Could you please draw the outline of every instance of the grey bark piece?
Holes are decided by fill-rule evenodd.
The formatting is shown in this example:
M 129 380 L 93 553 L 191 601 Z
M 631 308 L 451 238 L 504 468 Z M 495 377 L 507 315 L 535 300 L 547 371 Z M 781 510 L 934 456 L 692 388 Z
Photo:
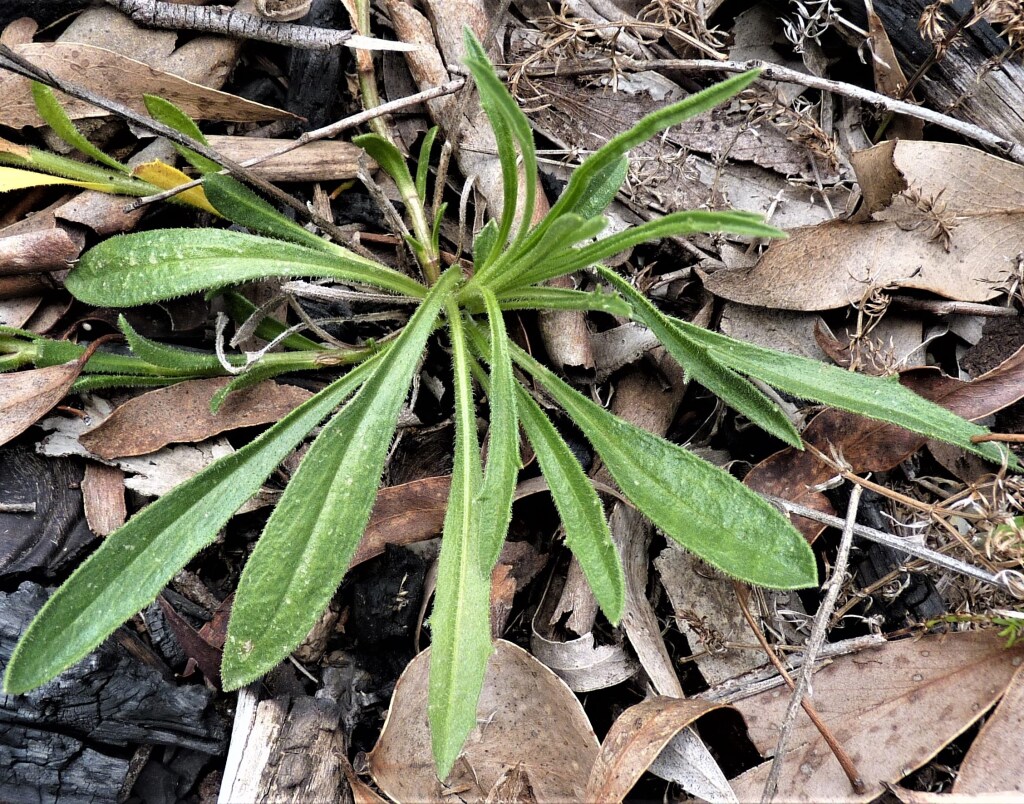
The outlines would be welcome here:
M 307 696 L 282 696 L 257 703 L 253 692 L 247 688 L 240 692 L 231 748 L 219 798 L 220 804 L 231 802 L 294 802 L 327 801 L 345 804 L 353 800 L 346 776 L 347 737 L 341 726 L 341 711 L 337 705 L 326 699 Z

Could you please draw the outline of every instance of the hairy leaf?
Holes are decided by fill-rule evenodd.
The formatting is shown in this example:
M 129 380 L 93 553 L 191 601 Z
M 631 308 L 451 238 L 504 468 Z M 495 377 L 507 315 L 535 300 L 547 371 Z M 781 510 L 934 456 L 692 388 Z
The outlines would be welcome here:
M 191 182 L 191 178 L 174 167 L 159 160 L 153 160 L 136 166 L 132 171 L 132 176 L 162 190 L 169 190 Z M 176 203 L 186 204 L 218 216 L 218 211 L 210 204 L 202 187 L 196 186 L 177 193 L 171 200 Z
M 429 171 L 430 158 L 432 151 L 433 145 L 439 130 L 439 126 L 434 126 L 427 131 L 420 149 L 419 158 L 417 166 L 417 172 L 415 181 L 417 193 L 422 203 L 426 204 L 427 182 Z
M 0 193 L 41 186 L 64 185 L 94 190 L 107 193 L 116 193 L 122 190 L 122 183 L 112 180 L 82 180 L 17 168 L 0 166 Z
M 40 116 L 52 129 L 54 133 L 71 146 L 95 161 L 105 165 L 119 173 L 129 173 L 129 168 L 94 145 L 82 134 L 61 105 L 52 89 L 46 85 L 33 81 L 32 86 L 33 99 Z
M 356 255 L 331 255 L 297 245 L 227 230 L 168 229 L 112 237 L 86 252 L 66 280 L 67 289 L 80 300 L 98 306 L 126 307 L 160 301 L 192 293 L 274 276 L 318 276 L 369 285 L 412 297 L 422 297 L 424 289 L 419 283 L 393 270 Z
M 817 585 L 816 559 L 806 541 L 777 510 L 725 472 L 680 447 L 616 417 L 577 392 L 519 348 L 513 347 L 514 359 L 543 385 L 546 391 L 563 407 L 592 443 L 625 496 L 668 535 L 705 560 L 730 575 L 753 584 L 782 589 L 804 588 Z
M 590 178 L 588 187 L 584 188 L 576 207 L 565 212 L 578 215 L 585 219 L 600 215 L 606 210 L 620 190 L 627 176 L 629 167 L 628 157 L 623 155 L 616 161 L 611 163 L 604 169 L 593 174 Z
M 190 116 L 173 103 L 159 96 L 144 94 L 144 103 L 151 117 L 206 146 L 210 143 Z M 176 143 L 172 143 L 177 153 L 202 174 L 217 173 L 222 167 L 217 163 L 191 149 Z
M 330 254 L 340 253 L 346 256 L 351 253 L 334 245 L 285 217 L 269 203 L 233 177 L 212 173 L 204 177 L 203 187 L 210 202 L 220 214 L 235 223 L 262 235 L 306 246 Z
M 612 624 L 618 624 L 623 614 L 625 602 L 625 579 L 619 556 L 611 536 L 602 504 L 592 484 L 573 453 L 546 415 L 525 389 L 517 385 L 519 408 L 523 425 L 549 487 L 564 528 L 566 544 L 577 559 L 602 610 Z
M 633 305 L 634 318 L 644 323 L 656 336 L 669 353 L 683 366 L 687 374 L 755 424 L 790 445 L 800 449 L 802 444 L 799 434 L 789 419 L 776 404 L 750 383 L 717 359 L 701 344 L 688 337 L 640 293 L 613 271 L 602 266 L 599 273 Z
M 473 243 L 473 257 L 475 265 L 483 267 L 488 261 L 493 251 L 497 241 L 498 227 L 496 220 L 490 219 L 477 234 Z
M 482 483 L 479 445 L 476 430 L 476 416 L 465 331 L 457 307 L 451 302 L 447 308 L 453 355 L 456 437 L 452 479 L 439 556 L 437 586 L 431 619 L 431 649 L 428 712 L 433 752 L 439 779 L 447 777 L 467 737 L 476 724 L 476 711 L 489 656 L 492 649 L 489 620 L 490 573 L 481 567 L 481 542 L 476 494 Z
M 236 689 L 270 670 L 298 645 L 322 613 L 337 588 L 367 524 L 391 440 L 412 377 L 442 305 L 459 278 L 458 269 L 450 269 L 431 290 L 377 368 L 353 399 L 323 428 L 284 492 L 241 576 L 228 629 L 222 671 L 225 689 Z
M 818 401 L 836 408 L 893 424 L 919 434 L 953 444 L 999 464 L 1005 456 L 1003 448 L 993 443 L 973 443 L 970 437 L 984 435 L 989 431 L 916 394 L 899 383 L 896 377 L 882 378 L 859 374 L 817 361 L 764 348 L 695 326 L 679 319 L 670 319 L 682 334 L 703 345 L 713 358 L 737 371 L 799 398 Z
M 244 448 L 221 459 L 139 512 L 100 546 L 51 597 L 21 637 L 5 673 L 4 688 L 8 694 L 24 693 L 46 682 L 88 654 L 127 619 L 153 601 L 166 584 L 198 551 L 214 541 L 218 532 L 239 507 L 255 493 L 273 470 L 330 411 L 357 389 L 377 363 L 369 360 L 300 406 Z
M 596 311 L 624 317 L 630 316 L 632 308 L 617 294 L 603 292 L 599 290 L 587 292 L 568 289 L 543 286 L 532 286 L 512 290 L 497 297 L 503 310 L 538 309 Z

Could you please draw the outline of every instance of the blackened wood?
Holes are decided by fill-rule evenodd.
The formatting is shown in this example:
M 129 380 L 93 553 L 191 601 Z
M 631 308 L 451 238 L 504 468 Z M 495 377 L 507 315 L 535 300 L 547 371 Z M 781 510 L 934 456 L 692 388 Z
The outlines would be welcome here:
M 34 511 L 29 513 L 0 513 L 0 579 L 32 572 L 53 579 L 75 563 L 94 538 L 84 518 L 80 485 L 83 473 L 80 465 L 69 459 L 42 459 L 29 448 L 20 446 L 0 449 L 0 503 L 35 505 Z
M 306 118 L 307 122 L 301 127 L 305 130 L 322 127 L 337 119 L 336 113 L 339 107 L 339 88 L 343 86 L 342 61 L 347 58 L 342 47 L 336 47 L 328 50 L 316 51 L 292 48 L 289 64 L 289 77 L 287 103 L 287 110 Z M 303 24 L 340 30 L 348 28 L 348 20 L 342 3 L 332 0 L 313 0 L 309 13 L 299 22 Z
M 43 26 L 47 25 L 69 14 L 85 8 L 91 5 L 91 0 L 3 0 L 0 4 L 0 28 L 21 17 L 30 17 Z
M 71 736 L 95 748 L 103 744 L 120 747 L 139 744 L 178 746 L 208 753 L 219 753 L 224 744 L 226 727 L 211 705 L 212 693 L 196 684 L 179 686 L 163 677 L 160 672 L 126 655 L 112 639 L 53 681 L 27 694 L 0 698 L 0 729 L 9 724 Z M 0 664 L 8 663 L 17 638 L 47 598 L 46 589 L 26 581 L 13 593 L 0 595 Z M 6 764 L 0 755 L 0 768 Z
M 985 21 L 965 30 L 943 58 L 930 68 L 913 94 L 927 106 L 980 126 L 1004 138 L 1024 143 L 1024 68 L 1019 57 L 1010 57 L 992 71 L 985 74 L 984 65 L 1005 50 L 1007 42 Z M 923 10 L 932 0 L 875 0 L 874 5 L 907 75 L 911 76 L 933 51 L 932 45 L 923 41 L 917 33 L 917 24 Z M 842 14 L 856 24 L 866 27 L 864 4 L 861 0 L 840 0 L 837 4 Z M 941 9 L 951 25 L 971 8 L 969 0 L 956 0 Z

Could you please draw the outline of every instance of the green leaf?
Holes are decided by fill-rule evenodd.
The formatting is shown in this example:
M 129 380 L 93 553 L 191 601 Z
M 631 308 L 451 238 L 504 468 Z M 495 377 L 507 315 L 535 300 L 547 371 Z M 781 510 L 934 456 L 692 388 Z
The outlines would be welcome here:
M 103 164 L 120 173 L 129 174 L 130 168 L 117 160 L 109 156 L 87 139 L 75 125 L 57 99 L 52 89 L 40 83 L 32 81 L 32 94 L 37 110 L 45 122 L 53 129 L 54 133 L 71 146 L 95 161 Z
M 166 229 L 109 238 L 85 253 L 66 279 L 66 287 L 79 300 L 98 306 L 126 307 L 166 300 L 188 294 L 275 276 L 319 276 L 378 287 L 403 295 L 422 297 L 425 288 L 415 280 L 377 263 L 354 254 L 332 255 L 297 245 L 227 230 L 205 229 Z
M 787 237 L 784 232 L 763 223 L 761 216 L 751 213 L 732 211 L 724 212 L 684 211 L 670 214 L 610 236 L 584 247 L 554 254 L 515 276 L 499 276 L 494 283 L 497 290 L 504 291 L 545 281 L 595 264 L 628 248 L 665 237 L 702 232 L 722 232 L 759 237 Z
M 323 418 L 360 385 L 375 366 L 376 360 L 365 363 L 302 404 L 244 448 L 223 458 L 142 510 L 102 543 L 97 551 L 82 563 L 39 612 L 18 643 L 5 673 L 4 688 L 8 694 L 22 694 L 48 681 L 92 651 L 124 621 L 153 601 L 166 584 L 197 552 L 213 542 L 221 528 L 244 502 L 254 495 L 273 470 Z
M 513 290 L 499 295 L 498 300 L 503 310 L 544 309 L 594 311 L 625 317 L 629 317 L 633 309 L 616 294 L 603 292 L 599 290 L 587 292 L 568 289 L 543 286 L 533 286 Z
M 430 158 L 434 142 L 439 130 L 439 126 L 433 126 L 426 134 L 420 149 L 417 171 L 415 182 L 417 193 L 422 203 L 426 204 L 427 182 L 429 174 Z
M 417 184 L 413 179 L 404 156 L 394 143 L 378 134 L 372 133 L 352 137 L 352 143 L 365 150 L 394 181 L 404 196 L 417 194 Z
M 528 243 L 540 238 L 549 226 L 563 214 L 577 210 L 588 194 L 594 191 L 595 184 L 600 185 L 602 176 L 630 150 L 654 137 L 663 130 L 709 110 L 742 91 L 758 77 L 760 70 L 753 70 L 731 77 L 683 100 L 647 115 L 629 130 L 614 137 L 589 157 L 573 172 L 565 189 L 542 223 L 533 232 Z
M 492 269 L 477 278 L 478 283 L 494 285 L 498 287 L 521 286 L 532 284 L 520 278 L 532 274 L 542 266 L 561 258 L 570 258 L 576 253 L 571 247 L 577 243 L 596 237 L 607 225 L 607 219 L 603 216 L 596 216 L 587 220 L 573 213 L 566 213 L 549 227 L 544 237 L 539 240 L 537 245 L 522 252 L 508 257 L 500 263 L 494 263 Z M 492 282 L 490 276 L 497 276 Z
M 896 377 L 880 378 L 855 373 L 817 361 L 763 348 L 716 333 L 677 319 L 669 319 L 682 334 L 703 345 L 715 359 L 737 371 L 799 398 L 817 401 L 839 409 L 893 424 L 916 433 L 953 444 L 999 464 L 1004 458 L 1004 450 L 995 443 L 973 443 L 970 438 L 988 433 L 987 428 L 971 423 L 939 405 L 927 400 L 901 385 Z
M 600 499 L 574 454 L 543 411 L 526 390 L 517 385 L 519 409 L 524 428 L 533 447 L 564 527 L 566 544 L 577 559 L 602 610 L 612 624 L 617 625 L 623 614 L 625 602 L 625 579 L 619 556 L 613 541 Z
M 122 315 L 118 319 L 118 325 L 134 355 L 150 364 L 167 370 L 193 376 L 199 376 L 207 373 L 217 375 L 225 372 L 216 356 L 205 352 L 195 352 L 162 344 L 142 336 L 132 327 L 126 317 Z
M 489 321 L 491 342 L 495 347 L 490 359 L 491 373 L 487 388 L 490 411 L 490 435 L 487 466 L 478 496 L 481 568 L 488 576 L 498 559 L 506 537 L 511 517 L 511 509 L 518 473 L 521 465 L 514 377 L 508 337 L 502 312 L 494 295 L 484 288 L 482 293 Z
M 732 576 L 749 583 L 780 589 L 808 588 L 818 584 L 815 557 L 804 538 L 775 508 L 721 469 L 713 466 L 682 448 L 618 418 L 574 390 L 518 347 L 512 346 L 514 359 L 561 405 L 589 439 L 624 494 L 665 533 L 704 560 Z
M 355 397 L 323 428 L 283 494 L 241 576 L 229 624 L 222 667 L 224 689 L 236 689 L 269 671 L 299 644 L 322 613 L 340 583 L 368 521 L 394 430 L 412 378 L 442 305 L 460 276 L 457 267 L 446 272 L 430 291 L 386 355 Z
M 713 356 L 706 347 L 688 337 L 631 285 L 612 270 L 600 266 L 598 272 L 633 305 L 633 318 L 642 322 L 655 334 L 659 341 L 691 377 L 758 426 L 786 443 L 799 449 L 803 448 L 799 433 L 789 419 L 776 404 L 750 383 Z
M 187 377 L 177 376 L 150 376 L 119 374 L 81 374 L 71 388 L 71 393 L 81 393 L 114 388 L 155 388 L 169 386 L 183 381 Z
M 489 620 L 490 574 L 481 567 L 481 544 L 476 494 L 482 483 L 479 446 L 476 430 L 476 416 L 466 339 L 461 317 L 455 303 L 448 303 L 448 321 L 453 353 L 456 437 L 454 465 L 439 557 L 437 587 L 431 619 L 431 645 L 428 714 L 433 752 L 439 780 L 447 777 L 467 737 L 476 724 L 477 705 L 492 647 Z
M 498 225 L 496 220 L 490 218 L 477 234 L 473 243 L 473 256 L 475 265 L 482 266 L 487 263 L 492 253 L 497 242 Z
M 629 162 L 628 158 L 624 154 L 616 161 L 591 176 L 589 182 L 589 186 L 584 189 L 575 208 L 566 211 L 566 214 L 575 214 L 585 219 L 600 215 L 604 212 L 614 199 L 620 190 L 628 174 Z
M 196 123 L 190 116 L 170 101 L 155 95 L 144 94 L 144 103 L 151 117 L 207 147 L 209 142 Z M 190 164 L 203 174 L 217 173 L 222 169 L 221 165 L 178 143 L 172 143 L 175 150 Z
M 204 179 L 203 186 L 207 199 L 224 217 L 261 235 L 303 245 L 328 254 L 339 253 L 339 248 L 287 218 L 265 200 L 233 177 L 210 172 Z M 351 253 L 342 249 L 341 253 L 347 256 Z
M 525 192 L 520 225 L 514 241 L 514 246 L 524 242 L 533 219 L 538 174 L 536 152 L 530 123 L 497 75 L 482 46 L 468 26 L 463 30 L 467 57 L 464 62 L 472 74 L 480 96 L 481 103 L 495 133 L 506 130 L 510 131 L 519 147 L 523 162 L 523 181 Z M 519 183 L 519 169 L 508 171 L 506 160 L 502 159 L 503 183 Z M 503 221 L 509 209 L 503 209 Z M 514 216 L 515 208 L 510 209 Z M 505 240 L 499 239 L 503 245 Z

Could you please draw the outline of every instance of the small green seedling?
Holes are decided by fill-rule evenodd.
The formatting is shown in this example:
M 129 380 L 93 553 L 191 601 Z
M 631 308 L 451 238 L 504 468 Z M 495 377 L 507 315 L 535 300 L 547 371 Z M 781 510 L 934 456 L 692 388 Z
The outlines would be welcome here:
M 650 328 L 689 375 L 757 425 L 797 449 L 802 441 L 791 423 L 751 378 L 788 393 L 895 424 L 999 461 L 999 447 L 971 440 L 987 431 L 904 389 L 897 380 L 868 377 L 743 343 L 667 316 L 601 261 L 627 248 L 667 236 L 719 231 L 766 238 L 785 236 L 752 213 L 681 211 L 598 240 L 607 222 L 602 214 L 625 180 L 628 151 L 667 128 L 724 102 L 756 80 L 756 71 L 739 75 L 649 115 L 579 165 L 549 214 L 530 227 L 537 185 L 537 161 L 529 123 L 500 81 L 476 39 L 467 34 L 468 64 L 494 132 L 504 176 L 504 210 L 475 237 L 473 272 L 441 265 L 439 242 L 440 213 L 428 220 L 426 153 L 414 177 L 395 145 L 377 133 L 356 140 L 395 181 L 410 213 L 410 244 L 422 271 L 422 282 L 311 234 L 186 148 L 182 153 L 205 175 L 205 195 L 220 215 L 252 231 L 171 229 L 113 237 L 87 252 L 66 280 L 76 298 L 95 305 L 125 308 L 268 277 L 321 277 L 381 290 L 415 303 L 415 312 L 397 335 L 369 349 L 337 353 L 299 337 L 284 343 L 294 351 L 267 355 L 235 380 L 234 387 L 288 370 L 350 363 L 350 371 L 251 442 L 142 510 L 101 545 L 55 593 L 22 636 L 5 674 L 5 691 L 19 694 L 45 683 L 92 651 L 124 621 L 149 604 L 312 430 L 324 423 L 276 507 L 241 575 L 224 649 L 222 679 L 226 689 L 236 689 L 264 675 L 298 646 L 335 594 L 367 524 L 402 406 L 427 344 L 443 328 L 451 347 L 456 451 L 432 616 L 429 718 L 438 776 L 446 777 L 472 728 L 491 645 L 489 610 L 490 576 L 508 529 L 519 466 L 519 431 L 530 441 L 564 525 L 565 536 L 610 623 L 619 623 L 626 599 L 623 571 L 595 488 L 531 390 L 533 382 L 571 418 L 588 439 L 624 495 L 669 537 L 729 575 L 752 584 L 789 590 L 817 585 L 816 562 L 808 544 L 782 514 L 731 476 L 675 444 L 617 418 L 512 343 L 505 328 L 504 311 L 537 309 L 601 310 L 632 318 Z M 124 324 L 136 370 L 94 358 L 106 382 L 142 375 L 162 381 L 221 372 L 217 359 L 148 342 Z M 545 282 L 580 270 L 596 272 L 606 290 L 586 292 L 549 287 Z M 196 126 L 165 102 L 151 102 L 150 112 L 200 141 Z M 27 360 L 48 345 L 23 333 L 7 332 L 8 352 Z M 484 393 L 491 426 L 485 463 L 477 435 L 477 394 Z M 246 314 L 245 302 L 232 297 L 240 316 Z

